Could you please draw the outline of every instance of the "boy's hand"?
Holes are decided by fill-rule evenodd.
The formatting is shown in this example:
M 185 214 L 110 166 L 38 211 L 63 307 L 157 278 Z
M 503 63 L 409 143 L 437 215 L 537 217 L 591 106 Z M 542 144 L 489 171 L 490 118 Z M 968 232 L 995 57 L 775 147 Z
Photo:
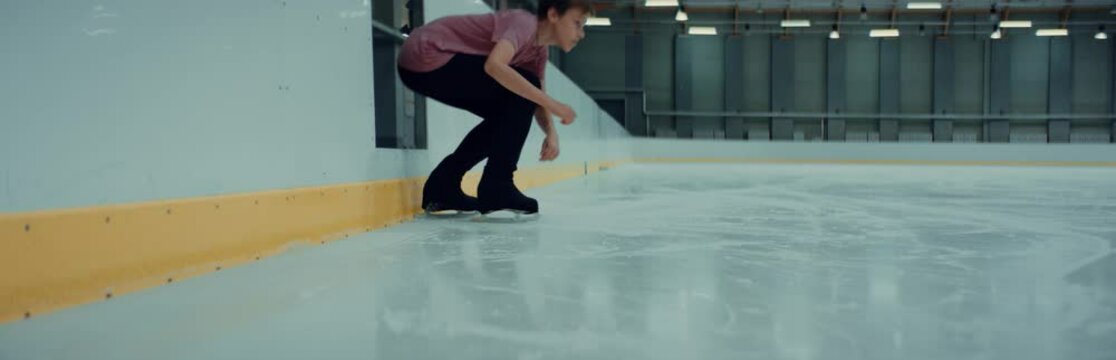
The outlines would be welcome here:
M 576 117 L 576 114 L 572 108 L 567 105 L 560 102 L 555 101 L 548 110 L 556 116 L 561 117 L 561 124 L 568 125 L 573 123 Z
M 559 154 L 559 145 L 558 136 L 555 134 L 548 134 L 544 140 L 542 145 L 542 149 L 540 155 L 540 161 L 549 161 L 553 160 L 557 158 Z

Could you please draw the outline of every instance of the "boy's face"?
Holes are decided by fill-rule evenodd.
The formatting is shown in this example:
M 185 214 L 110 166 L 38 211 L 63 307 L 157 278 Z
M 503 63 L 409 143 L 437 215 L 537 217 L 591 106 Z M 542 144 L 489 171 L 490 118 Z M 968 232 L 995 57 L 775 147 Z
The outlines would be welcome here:
M 550 9 L 548 15 L 548 20 L 555 28 L 558 45 L 563 51 L 568 52 L 572 50 L 580 40 L 585 37 L 584 26 L 587 19 L 587 15 L 585 11 L 579 8 L 570 8 L 565 14 L 559 15 L 555 9 Z

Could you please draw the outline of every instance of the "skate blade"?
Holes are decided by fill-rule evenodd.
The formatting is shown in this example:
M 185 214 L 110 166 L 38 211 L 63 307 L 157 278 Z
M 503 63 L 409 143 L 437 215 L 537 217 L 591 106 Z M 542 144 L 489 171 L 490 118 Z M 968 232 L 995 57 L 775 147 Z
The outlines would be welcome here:
M 529 213 L 518 210 L 504 209 L 481 214 L 475 218 L 477 221 L 500 222 L 518 222 L 534 220 L 539 218 L 540 214 L 536 212 L 534 213 Z
M 446 210 L 439 210 L 437 211 L 425 211 L 425 215 L 430 218 L 460 218 L 472 216 L 479 213 L 476 211 Z

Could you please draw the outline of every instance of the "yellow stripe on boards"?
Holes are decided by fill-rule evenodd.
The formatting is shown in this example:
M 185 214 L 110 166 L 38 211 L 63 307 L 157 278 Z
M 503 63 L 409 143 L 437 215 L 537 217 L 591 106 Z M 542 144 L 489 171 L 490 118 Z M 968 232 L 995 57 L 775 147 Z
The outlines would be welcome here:
M 67 307 L 113 297 L 219 270 L 279 253 L 292 244 L 302 243 L 319 244 L 407 221 L 420 212 L 421 192 L 424 178 L 405 178 L 297 189 L 36 212 L 0 214 L 0 312 L 0 323 L 34 316 Z M 614 166 L 620 162 L 596 162 L 585 164 L 542 165 L 517 171 L 515 182 L 523 188 L 542 186 Z M 474 195 L 479 172 L 467 175 L 463 186 Z

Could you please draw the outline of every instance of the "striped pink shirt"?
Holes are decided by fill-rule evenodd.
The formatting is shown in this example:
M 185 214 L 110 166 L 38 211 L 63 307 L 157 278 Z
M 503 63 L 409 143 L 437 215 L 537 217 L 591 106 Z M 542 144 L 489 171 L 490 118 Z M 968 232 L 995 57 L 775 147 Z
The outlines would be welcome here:
M 449 16 L 438 19 L 414 30 L 402 46 L 398 59 L 400 67 L 415 72 L 427 72 L 435 70 L 446 64 L 457 53 L 473 55 L 488 56 L 499 40 L 509 40 L 516 50 L 510 65 L 533 72 L 542 80 L 548 58 L 548 47 L 535 44 L 538 23 L 535 14 L 522 10 L 506 10 L 487 14 Z

